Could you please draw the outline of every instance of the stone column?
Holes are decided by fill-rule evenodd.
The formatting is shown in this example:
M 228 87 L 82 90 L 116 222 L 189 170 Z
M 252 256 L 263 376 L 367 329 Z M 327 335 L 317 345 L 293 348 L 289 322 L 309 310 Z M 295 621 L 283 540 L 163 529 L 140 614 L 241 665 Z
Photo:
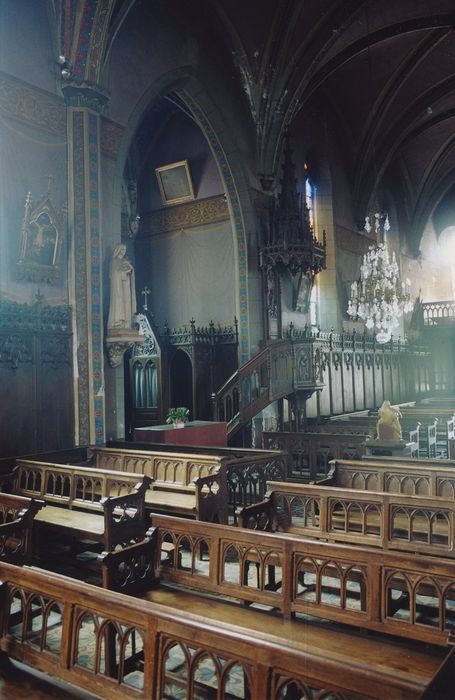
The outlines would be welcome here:
M 69 298 L 73 308 L 75 437 L 75 444 L 99 444 L 105 441 L 105 417 L 103 351 L 102 266 L 102 258 L 100 170 L 100 113 L 108 99 L 101 91 L 85 85 L 66 85 L 63 90 L 67 108 L 68 186 L 68 225 L 70 241 L 69 266 Z

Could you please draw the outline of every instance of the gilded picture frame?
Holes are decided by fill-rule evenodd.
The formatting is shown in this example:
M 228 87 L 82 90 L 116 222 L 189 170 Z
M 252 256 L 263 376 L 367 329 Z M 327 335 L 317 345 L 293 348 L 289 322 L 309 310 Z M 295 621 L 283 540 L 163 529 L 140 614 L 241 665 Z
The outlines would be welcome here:
M 166 205 L 172 205 L 194 200 L 195 198 L 194 190 L 188 162 L 187 160 L 184 160 L 159 167 L 155 169 L 162 203 Z
M 31 197 L 29 192 L 25 204 L 25 212 L 21 232 L 20 252 L 17 264 L 17 274 L 19 279 L 23 279 L 33 282 L 46 282 L 54 285 L 59 280 L 59 258 L 62 235 L 60 223 L 49 199 L 47 198 L 32 209 Z

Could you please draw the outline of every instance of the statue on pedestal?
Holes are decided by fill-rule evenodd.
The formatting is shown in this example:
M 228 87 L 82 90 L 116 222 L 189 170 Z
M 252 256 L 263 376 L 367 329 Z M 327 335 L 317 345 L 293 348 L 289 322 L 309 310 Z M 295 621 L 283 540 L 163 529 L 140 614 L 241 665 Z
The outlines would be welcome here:
M 110 265 L 110 303 L 107 327 L 107 335 L 106 342 L 108 351 L 109 361 L 112 367 L 116 367 L 121 364 L 124 353 L 136 343 L 144 342 L 144 337 L 132 326 L 136 310 L 135 273 L 133 265 L 125 256 L 127 247 L 123 244 L 118 244 L 114 250 Z
M 112 329 L 125 328 L 131 329 L 133 317 L 136 312 L 136 300 L 134 268 L 130 261 L 125 257 L 127 247 L 123 244 L 118 244 L 114 250 L 110 265 L 110 304 L 108 322 L 108 330 Z
M 399 419 L 403 416 L 402 415 L 398 408 L 392 406 L 389 400 L 384 400 L 384 401 L 378 412 L 379 419 L 377 425 L 377 440 L 385 440 L 398 441 L 402 439 L 402 431 Z

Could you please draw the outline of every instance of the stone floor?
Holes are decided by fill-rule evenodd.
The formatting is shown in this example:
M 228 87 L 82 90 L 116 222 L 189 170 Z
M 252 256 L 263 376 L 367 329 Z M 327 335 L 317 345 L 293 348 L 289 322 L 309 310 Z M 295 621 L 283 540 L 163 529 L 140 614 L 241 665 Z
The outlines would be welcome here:
M 0 665 L 0 700 L 101 700 L 100 696 L 95 696 L 52 678 L 16 661 L 1 660 Z

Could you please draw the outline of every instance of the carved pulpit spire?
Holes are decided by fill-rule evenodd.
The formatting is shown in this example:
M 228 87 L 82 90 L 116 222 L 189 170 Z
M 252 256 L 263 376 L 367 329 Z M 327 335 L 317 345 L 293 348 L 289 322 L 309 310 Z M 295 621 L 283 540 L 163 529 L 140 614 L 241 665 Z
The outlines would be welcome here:
M 285 140 L 283 167 L 283 173 L 280 182 L 280 192 L 271 207 L 271 219 L 265 244 L 260 250 L 260 267 L 265 268 L 289 269 L 292 274 L 301 273 L 314 275 L 326 267 L 326 245 L 324 232 L 322 244 L 316 239 L 312 230 L 305 198 L 299 195 L 289 135 L 287 133 Z

